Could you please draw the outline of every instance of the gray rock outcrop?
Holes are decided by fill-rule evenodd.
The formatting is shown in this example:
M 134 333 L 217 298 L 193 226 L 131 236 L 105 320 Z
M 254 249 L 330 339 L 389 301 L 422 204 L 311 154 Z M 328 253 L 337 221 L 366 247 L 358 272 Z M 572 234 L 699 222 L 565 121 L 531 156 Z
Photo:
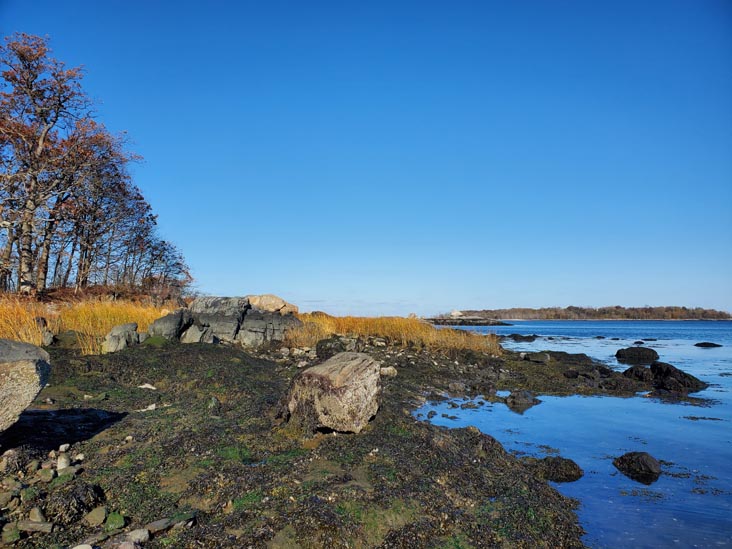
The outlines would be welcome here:
M 50 371 L 49 354 L 38 346 L 8 340 L 0 339 L 0 432 L 4 431 L 17 420 L 19 416 L 32 402 L 47 382 Z
M 176 340 L 180 339 L 182 333 L 193 324 L 193 319 L 191 314 L 188 310 L 182 309 L 157 319 L 150 325 L 148 332 L 151 337 L 159 336 L 169 340 Z
M 306 369 L 294 379 L 287 396 L 285 415 L 313 431 L 320 429 L 329 429 L 334 431 L 359 433 L 378 410 L 381 388 L 379 363 L 365 353 L 344 352 L 334 356 L 322 364 Z
M 117 352 L 131 346 L 139 344 L 139 335 L 137 331 L 138 324 L 133 322 L 113 327 L 111 331 L 106 335 L 102 345 L 102 353 L 108 353 Z

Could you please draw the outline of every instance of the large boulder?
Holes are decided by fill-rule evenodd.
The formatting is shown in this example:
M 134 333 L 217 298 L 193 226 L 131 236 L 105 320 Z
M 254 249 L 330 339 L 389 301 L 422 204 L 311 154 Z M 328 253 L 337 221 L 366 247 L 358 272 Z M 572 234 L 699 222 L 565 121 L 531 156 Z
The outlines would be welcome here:
M 19 416 L 32 402 L 47 382 L 50 371 L 50 359 L 48 353 L 39 347 L 21 342 L 0 339 L 0 432 L 4 431 L 17 420 Z
M 190 312 L 197 316 L 201 314 L 211 315 L 232 316 L 241 318 L 245 311 L 250 308 L 249 297 L 214 297 L 209 296 L 205 297 L 198 297 L 190 304 L 189 308 Z
M 282 315 L 278 313 L 264 312 L 253 310 L 249 310 L 245 315 L 241 323 L 236 339 L 243 347 L 257 347 L 270 343 L 284 340 L 286 332 L 291 329 L 302 326 L 302 322 L 298 318 L 293 315 Z
M 623 372 L 623 376 L 646 383 L 650 383 L 658 391 L 685 394 L 702 390 L 708 387 L 708 385 L 694 376 L 683 371 L 670 364 L 656 361 L 648 367 L 641 365 L 636 365 L 629 368 Z
M 288 394 L 286 404 L 286 414 L 290 419 L 300 423 L 309 430 L 327 429 L 342 432 L 359 433 L 378 410 L 381 389 L 380 374 L 380 364 L 365 353 L 344 352 L 338 354 L 321 364 L 307 369 L 294 379 Z
M 638 482 L 649 485 L 658 480 L 661 473 L 661 467 L 659 461 L 651 455 L 646 452 L 629 452 L 613 460 L 613 465 L 626 476 Z
M 148 332 L 151 337 L 155 336 L 159 336 L 169 340 L 179 340 L 183 332 L 193 324 L 193 318 L 189 310 L 181 309 L 155 320 L 149 327 Z
M 235 341 L 245 314 L 250 308 L 249 297 L 198 297 L 190 304 L 190 311 L 197 324 L 208 331 L 207 337 L 221 341 L 231 343 Z
M 646 347 L 630 347 L 628 348 L 624 348 L 617 351 L 615 356 L 619 362 L 631 364 L 650 364 L 659 359 L 659 355 L 654 349 Z
M 298 307 L 285 301 L 285 300 L 275 295 L 269 294 L 264 294 L 262 295 L 253 295 L 247 296 L 250 306 L 254 309 L 265 312 L 276 312 L 282 314 L 293 314 L 298 312 Z
M 113 327 L 110 332 L 106 335 L 102 345 L 102 354 L 120 351 L 128 347 L 139 344 L 139 335 L 137 332 L 138 324 L 133 322 Z

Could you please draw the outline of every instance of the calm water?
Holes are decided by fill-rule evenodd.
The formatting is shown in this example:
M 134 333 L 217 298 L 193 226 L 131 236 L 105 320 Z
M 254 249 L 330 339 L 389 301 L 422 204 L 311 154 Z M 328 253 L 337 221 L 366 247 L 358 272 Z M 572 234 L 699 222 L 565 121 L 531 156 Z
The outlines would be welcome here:
M 665 402 L 641 396 L 630 398 L 600 397 L 554 397 L 538 395 L 543 402 L 520 415 L 511 411 L 504 405 L 488 403 L 475 410 L 450 409 L 448 403 L 428 404 L 415 412 L 423 417 L 431 410 L 437 411 L 432 423 L 452 427 L 472 425 L 500 440 L 508 450 L 519 455 L 545 456 L 556 451 L 578 463 L 586 473 L 578 482 L 554 485 L 563 493 L 580 501 L 579 518 L 586 531 L 585 543 L 594 547 L 732 547 L 732 322 L 584 321 L 524 321 L 508 327 L 466 328 L 480 332 L 534 334 L 542 336 L 532 343 L 503 342 L 505 347 L 520 351 L 553 350 L 585 353 L 619 370 L 626 369 L 613 358 L 616 350 L 644 338 L 658 339 L 646 344 L 657 350 L 662 361 L 671 363 L 709 383 L 709 389 L 693 395 L 708 399 L 705 407 Z M 646 486 L 626 478 L 613 467 L 611 459 L 629 451 L 646 451 L 663 461 L 664 474 L 652 485 Z M 693 347 L 699 341 L 719 342 L 724 347 L 708 349 Z M 454 420 L 441 417 L 442 413 L 459 418 Z

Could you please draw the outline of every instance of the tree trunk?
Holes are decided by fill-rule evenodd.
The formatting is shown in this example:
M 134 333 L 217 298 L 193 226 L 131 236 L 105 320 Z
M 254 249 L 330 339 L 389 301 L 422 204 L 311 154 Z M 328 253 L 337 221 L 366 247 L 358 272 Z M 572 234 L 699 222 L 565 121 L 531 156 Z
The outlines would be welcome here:
M 20 293 L 27 294 L 31 294 L 35 292 L 36 286 L 33 276 L 33 224 L 36 208 L 35 204 L 29 200 L 26 204 L 23 211 L 20 227 L 19 244 L 19 258 L 18 289 Z

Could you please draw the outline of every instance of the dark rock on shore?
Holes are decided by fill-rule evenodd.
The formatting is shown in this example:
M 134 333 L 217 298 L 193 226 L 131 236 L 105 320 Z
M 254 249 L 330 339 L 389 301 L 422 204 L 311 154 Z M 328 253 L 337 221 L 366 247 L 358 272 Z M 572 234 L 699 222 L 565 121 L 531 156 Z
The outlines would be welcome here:
M 618 350 L 615 356 L 619 362 L 633 364 L 650 364 L 659 359 L 658 353 L 653 349 L 645 347 L 631 347 Z
M 711 348 L 722 347 L 722 345 L 720 344 L 715 343 L 711 342 L 699 342 L 695 344 L 696 347 L 707 348 Z
M 546 480 L 560 483 L 577 481 L 585 474 L 577 463 L 570 459 L 556 456 L 550 456 L 541 459 L 531 458 L 524 458 L 524 461 L 531 466 L 537 476 Z
M 623 376 L 643 382 L 652 384 L 656 391 L 673 393 L 685 395 L 691 392 L 696 392 L 705 389 L 708 385 L 694 376 L 679 369 L 670 364 L 654 361 L 649 368 L 641 365 L 636 365 L 624 371 Z
M 650 485 L 658 479 L 662 471 L 658 460 L 646 452 L 629 452 L 613 460 L 613 465 L 622 473 L 629 478 L 646 485 Z
M 531 392 L 522 390 L 512 392 L 506 399 L 506 405 L 513 411 L 521 414 L 530 408 L 542 402 L 534 396 Z
M 501 336 L 512 340 L 516 342 L 533 342 L 540 336 L 534 335 L 527 335 L 517 334 L 513 333 L 515 334 L 510 334 L 506 336 Z

